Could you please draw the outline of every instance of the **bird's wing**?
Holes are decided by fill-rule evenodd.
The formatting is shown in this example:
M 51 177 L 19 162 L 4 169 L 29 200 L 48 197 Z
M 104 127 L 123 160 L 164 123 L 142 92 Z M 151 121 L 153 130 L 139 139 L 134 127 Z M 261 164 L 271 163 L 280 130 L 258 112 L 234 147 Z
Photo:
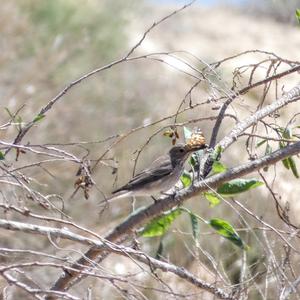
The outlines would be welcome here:
M 116 190 L 112 192 L 115 193 L 122 190 L 129 190 L 138 186 L 153 182 L 161 178 L 170 174 L 173 170 L 173 168 L 170 161 L 169 155 L 164 156 L 160 157 L 153 162 L 150 167 L 142 171 L 132 178 L 127 184 Z

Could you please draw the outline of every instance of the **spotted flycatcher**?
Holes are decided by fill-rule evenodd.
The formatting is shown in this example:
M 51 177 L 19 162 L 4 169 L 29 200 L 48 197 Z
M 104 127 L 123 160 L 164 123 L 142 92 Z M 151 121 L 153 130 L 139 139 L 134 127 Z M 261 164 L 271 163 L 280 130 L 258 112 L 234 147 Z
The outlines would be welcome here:
M 132 196 L 141 196 L 158 194 L 166 192 L 174 186 L 178 181 L 184 169 L 184 164 L 190 153 L 201 149 L 205 149 L 208 145 L 204 144 L 193 145 L 191 144 L 178 144 L 170 149 L 167 155 L 162 156 L 155 160 L 150 166 L 150 167 L 142 171 L 131 179 L 128 183 L 112 192 L 112 196 L 105 200 L 108 201 L 120 198 Z

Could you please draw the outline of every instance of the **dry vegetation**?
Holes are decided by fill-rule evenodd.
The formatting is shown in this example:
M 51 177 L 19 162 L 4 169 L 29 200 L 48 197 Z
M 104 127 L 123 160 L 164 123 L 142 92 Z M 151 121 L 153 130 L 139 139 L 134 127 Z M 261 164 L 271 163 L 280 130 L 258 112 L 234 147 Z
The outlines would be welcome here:
M 299 153 L 299 117 L 298 88 L 295 95 L 286 94 L 299 82 L 299 28 L 266 19 L 259 20 L 230 10 L 213 10 L 195 5 L 178 12 L 152 27 L 153 22 L 165 17 L 176 8 L 145 5 L 137 1 L 84 1 L 58 0 L 52 1 L 18 0 L 1 2 L 0 19 L 1 44 L 0 59 L 2 71 L 0 77 L 0 152 L 6 156 L 0 162 L 1 258 L 0 285 L 4 299 L 41 299 L 46 296 L 67 299 L 212 299 L 297 299 L 299 278 L 299 180 L 279 160 Z M 221 160 L 228 168 L 253 163 L 244 173 L 237 170 L 221 178 L 195 182 L 195 190 L 181 190 L 173 200 L 169 197 L 153 205 L 150 198 L 126 199 L 107 205 L 98 206 L 114 188 L 127 182 L 135 172 L 149 164 L 153 158 L 171 148 L 171 139 L 163 135 L 164 131 L 177 128 L 180 140 L 184 140 L 183 127 L 201 127 L 209 143 L 219 114 L 222 124 L 214 144 L 220 143 L 225 150 Z M 184 202 L 185 207 L 207 220 L 213 218 L 225 219 L 233 224 L 241 238 L 250 248 L 245 251 L 219 235 L 203 222 L 198 224 L 200 231 L 195 238 L 189 215 L 182 213 L 163 237 L 139 237 L 136 230 L 161 213 Z M 233 198 L 226 198 L 218 205 L 212 208 L 201 192 L 215 188 L 226 181 L 245 174 L 260 179 L 265 185 Z M 239 124 L 283 97 L 288 101 L 253 121 L 241 131 L 235 131 Z M 90 261 L 82 256 L 90 246 L 95 246 L 86 256 L 93 261 L 92 267 L 80 270 L 84 280 L 77 280 L 78 272 L 72 263 L 81 258 L 84 266 Z M 147 205 L 149 216 L 135 215 L 126 222 L 127 215 Z M 67 85 L 92 70 L 97 71 L 72 86 Z M 63 286 L 58 293 L 48 292 L 56 281 Z M 58 279 L 62 272 L 75 281 L 65 282 Z M 288 149 L 271 154 L 279 148 L 280 139 Z M 229 104 L 226 114 L 220 115 L 225 102 Z M 272 138 L 259 148 L 256 144 L 267 138 Z M 294 128 L 291 135 L 281 128 Z M 86 180 L 86 190 L 77 186 Z M 265 154 L 269 155 L 269 161 L 260 161 Z M 161 245 L 160 260 L 155 258 Z M 38 113 L 44 106 L 45 116 Z M 60 96 L 65 86 L 68 93 Z M 120 223 L 120 233 L 114 227 Z M 29 228 L 33 223 L 41 227 Z M 299 157 L 293 156 L 297 165 Z M 146 39 L 140 39 L 146 31 Z

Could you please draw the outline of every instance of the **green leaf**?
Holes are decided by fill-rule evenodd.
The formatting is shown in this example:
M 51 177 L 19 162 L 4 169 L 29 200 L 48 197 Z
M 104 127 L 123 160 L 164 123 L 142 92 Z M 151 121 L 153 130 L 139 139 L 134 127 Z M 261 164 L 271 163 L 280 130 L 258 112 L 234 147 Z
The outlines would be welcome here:
M 285 147 L 285 143 L 283 141 L 279 141 L 279 148 L 281 149 Z
M 282 161 L 283 164 L 286 169 L 290 169 L 290 162 L 288 158 L 284 159 Z
M 186 127 L 184 125 L 183 129 L 185 140 L 190 139 L 192 135 L 192 131 Z
M 285 128 L 282 134 L 282 137 L 286 139 L 292 139 L 293 135 L 292 132 L 292 128 L 290 127 L 286 127 L 288 128 Z
M 290 169 L 290 163 L 288 159 L 289 158 L 284 158 L 286 159 L 281 160 L 283 164 L 286 169 Z M 279 145 L 280 149 L 284 148 L 285 147 L 285 143 L 281 141 L 280 140 Z
M 189 163 L 192 167 L 198 166 L 199 165 L 199 161 L 198 156 L 199 158 L 198 154 L 194 153 L 193 153 L 190 158 Z
M 22 123 L 22 117 L 21 116 L 17 116 L 16 118 L 16 122 L 20 124 Z
M 267 143 L 265 151 L 265 155 L 270 155 L 272 152 L 273 151 L 272 148 L 269 143 Z M 263 171 L 266 172 L 267 172 L 269 168 L 270 167 L 266 166 L 264 168 L 263 166 Z
M 21 116 L 16 116 L 15 121 L 18 125 L 18 129 L 21 130 L 22 130 L 22 120 Z
M 193 237 L 196 242 L 197 245 L 199 240 L 199 235 L 200 229 L 198 220 L 197 216 L 192 213 L 190 213 L 190 218 L 191 222 L 192 230 Z
M 13 115 L 7 107 L 4 108 L 12 120 L 13 118 L 14 120 L 14 116 Z
M 219 161 L 214 161 L 212 168 L 213 172 L 214 173 L 216 174 L 225 172 L 227 169 L 227 167 Z
M 0 160 L 4 160 L 5 158 L 4 154 L 0 151 Z
M 170 212 L 167 212 L 160 216 L 154 219 L 142 229 L 141 234 L 144 237 L 153 237 L 160 236 L 166 233 L 169 228 L 175 219 L 181 214 L 181 209 L 177 209 Z
M 196 169 L 199 168 L 200 162 L 204 155 L 205 150 L 199 150 L 197 151 L 196 151 L 192 154 L 190 158 L 189 163 L 194 169 L 194 170 L 198 170 Z
M 267 139 L 265 139 L 263 140 L 258 143 L 257 142 L 256 148 L 260 147 L 262 145 L 267 142 Z
M 44 114 L 39 114 L 34 118 L 33 122 L 35 123 L 43 119 L 45 116 Z
M 215 160 L 219 160 L 221 156 L 222 151 L 223 153 L 223 148 L 219 145 L 217 145 L 215 149 L 214 150 L 214 151 L 211 155 L 212 159 Z
M 164 249 L 162 239 L 161 239 L 157 250 L 155 256 L 156 259 L 161 260 L 162 256 L 163 250 Z
M 289 170 L 290 169 L 291 169 L 293 173 L 296 178 L 299 178 L 299 174 L 294 160 L 292 157 L 288 157 L 282 160 L 281 160 L 285 168 Z M 280 149 L 284 148 L 287 145 L 284 142 L 280 141 L 279 144 Z
M 268 144 L 270 143 L 267 143 L 265 151 L 265 155 L 268 155 L 272 153 L 272 147 Z
M 296 165 L 294 159 L 291 157 L 288 158 L 289 165 L 293 173 L 296 178 L 299 178 L 299 173 L 298 173 Z
M 210 207 L 214 207 L 218 205 L 221 201 L 219 197 L 218 198 L 217 194 L 210 192 L 204 192 L 204 194 L 205 198 L 209 201 L 210 205 Z
M 297 20 L 300 25 L 300 9 L 296 9 L 295 13 L 296 17 Z
M 180 178 L 181 181 L 184 187 L 185 188 L 189 187 L 192 183 L 192 179 L 190 174 L 188 172 L 184 171 Z
M 240 193 L 245 192 L 256 187 L 263 185 L 264 183 L 254 178 L 250 179 L 246 179 L 238 178 L 225 183 L 217 189 L 217 193 L 222 195 L 223 196 L 227 196 L 229 197 Z
M 237 246 L 241 248 L 246 250 L 248 247 L 248 246 L 244 244 L 244 243 L 238 234 L 230 223 L 222 219 L 217 218 L 213 218 L 215 219 L 212 219 L 208 222 L 210 226 L 216 230 L 218 234 L 224 237 L 229 240 Z

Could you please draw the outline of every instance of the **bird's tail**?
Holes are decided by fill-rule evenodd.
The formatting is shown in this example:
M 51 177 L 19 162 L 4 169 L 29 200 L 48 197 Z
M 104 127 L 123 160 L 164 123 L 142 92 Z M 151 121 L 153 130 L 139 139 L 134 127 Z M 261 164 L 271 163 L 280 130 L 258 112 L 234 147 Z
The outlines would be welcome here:
M 132 196 L 133 192 L 131 191 L 125 190 L 122 190 L 118 191 L 114 193 L 109 197 L 100 202 L 99 205 L 106 204 L 118 199 Z

